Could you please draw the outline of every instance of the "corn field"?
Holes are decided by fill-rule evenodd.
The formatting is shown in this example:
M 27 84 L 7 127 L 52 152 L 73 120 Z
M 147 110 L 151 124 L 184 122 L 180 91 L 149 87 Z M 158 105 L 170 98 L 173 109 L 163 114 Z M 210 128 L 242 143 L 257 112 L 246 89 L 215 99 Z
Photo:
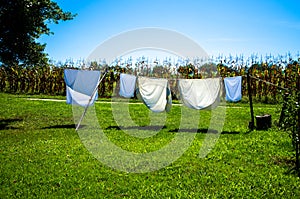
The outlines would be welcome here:
M 46 67 L 31 67 L 33 68 L 26 67 L 22 67 L 17 65 L 10 67 L 0 67 L 0 91 L 3 92 L 15 93 L 24 94 L 38 94 L 59 95 L 63 95 L 65 92 L 65 85 L 63 77 L 63 68 L 53 67 L 48 66 Z
M 296 89 L 296 82 L 297 78 L 300 74 L 300 61 L 290 60 L 290 62 L 284 65 L 280 64 L 275 64 L 264 62 L 245 65 L 238 65 L 231 66 L 223 61 L 219 61 L 219 63 L 207 63 L 200 66 L 191 63 L 182 66 L 158 65 L 151 67 L 147 64 L 143 63 L 137 63 L 134 68 L 130 65 L 121 66 L 117 65 L 107 67 L 96 63 L 91 63 L 89 68 L 84 68 L 90 70 L 102 70 L 104 73 L 104 67 L 107 72 L 106 76 L 100 84 L 99 89 L 99 96 L 108 98 L 114 95 L 118 95 L 120 73 L 123 73 L 168 79 L 172 91 L 173 99 L 178 99 L 177 83 L 176 79 L 180 78 L 197 79 L 220 76 L 223 78 L 231 76 L 243 76 L 242 94 L 246 100 L 248 94 L 246 77 L 247 73 L 252 77 L 250 83 L 252 90 L 253 99 L 259 102 L 276 103 L 285 91 L 283 88 L 292 89 Z M 65 95 L 64 68 L 74 68 L 74 66 L 65 65 L 61 66 L 56 66 L 52 64 L 44 67 L 27 67 L 17 66 L 6 67 L 0 66 L 0 92 L 4 92 L 22 94 L 36 94 L 59 95 Z

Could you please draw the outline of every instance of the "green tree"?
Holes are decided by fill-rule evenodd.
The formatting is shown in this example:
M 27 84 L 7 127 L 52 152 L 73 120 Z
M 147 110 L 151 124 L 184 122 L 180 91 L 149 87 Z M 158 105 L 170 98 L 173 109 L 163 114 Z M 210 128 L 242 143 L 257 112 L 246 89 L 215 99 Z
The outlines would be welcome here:
M 42 65 L 48 63 L 47 55 L 44 51 L 46 44 L 42 44 L 36 41 L 41 35 L 46 34 L 48 35 L 53 34 L 50 30 L 48 26 L 51 23 L 59 24 L 59 22 L 73 19 L 76 16 L 70 12 L 64 12 L 57 3 L 50 0 L 0 0 L 0 63 L 6 66 L 10 66 L 18 64 L 27 65 Z

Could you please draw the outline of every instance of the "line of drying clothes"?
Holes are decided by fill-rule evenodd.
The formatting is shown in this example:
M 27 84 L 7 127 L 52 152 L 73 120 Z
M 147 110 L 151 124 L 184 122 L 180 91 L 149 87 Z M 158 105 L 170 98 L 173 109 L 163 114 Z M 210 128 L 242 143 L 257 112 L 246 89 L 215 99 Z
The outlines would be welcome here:
M 125 74 L 120 74 L 120 89 L 119 93 L 121 97 L 129 98 L 133 97 L 136 91 L 137 96 L 151 111 L 156 112 L 169 111 L 171 107 L 172 103 L 171 93 L 169 85 L 166 79 L 143 77 L 137 77 L 133 75 Z M 189 108 L 200 110 L 212 109 L 218 106 L 223 88 L 221 78 L 209 78 L 205 79 L 178 79 L 178 87 L 182 103 Z M 236 102 L 242 99 L 242 79 L 241 75 L 236 77 L 232 77 L 224 78 L 224 83 L 226 94 L 226 100 L 232 102 Z
M 172 105 L 171 90 L 167 79 L 143 77 L 138 77 L 127 74 L 120 74 L 120 88 L 119 95 L 128 98 L 132 98 L 136 92 L 137 97 L 152 111 L 157 112 L 170 111 Z M 209 78 L 205 79 L 178 79 L 178 87 L 182 103 L 189 108 L 200 110 L 212 109 L 218 106 L 223 86 L 222 85 L 222 78 Z M 82 106 L 92 105 L 98 99 L 98 87 L 101 75 L 100 71 L 90 71 L 82 70 L 64 69 L 64 77 L 66 85 L 66 95 L 68 104 L 76 104 Z M 235 102 L 241 100 L 242 95 L 241 92 L 242 79 L 241 75 L 236 77 L 232 77 L 224 78 L 224 83 L 226 94 L 226 100 L 228 101 Z

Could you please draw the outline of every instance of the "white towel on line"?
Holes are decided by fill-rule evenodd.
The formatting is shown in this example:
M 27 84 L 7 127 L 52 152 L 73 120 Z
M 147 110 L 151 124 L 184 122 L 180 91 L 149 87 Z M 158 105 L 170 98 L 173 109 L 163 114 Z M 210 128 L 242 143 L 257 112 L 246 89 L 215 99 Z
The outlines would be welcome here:
M 134 97 L 134 95 L 136 84 L 136 76 L 127 74 L 120 74 L 120 88 L 119 95 L 123 97 L 128 98 Z
M 224 82 L 226 94 L 226 98 L 225 99 L 230 102 L 236 102 L 241 100 L 242 98 L 242 76 L 238 76 L 234 77 L 228 77 L 224 78 Z
M 190 108 L 199 110 L 212 109 L 217 107 L 220 101 L 221 85 L 221 79 L 219 78 L 209 78 L 207 79 L 182 79 L 178 80 L 178 87 L 180 94 L 181 100 L 184 105 Z
M 170 111 L 172 104 L 171 92 L 169 87 L 168 80 L 166 79 L 151 78 L 143 77 L 138 77 L 137 82 L 138 87 L 137 92 L 137 96 L 151 111 L 156 112 Z

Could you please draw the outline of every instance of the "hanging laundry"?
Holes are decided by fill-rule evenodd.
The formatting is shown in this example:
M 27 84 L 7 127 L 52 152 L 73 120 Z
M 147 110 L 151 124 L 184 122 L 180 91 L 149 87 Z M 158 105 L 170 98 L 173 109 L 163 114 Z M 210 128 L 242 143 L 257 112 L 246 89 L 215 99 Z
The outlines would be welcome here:
M 178 80 L 178 87 L 180 94 L 181 100 L 184 105 L 190 108 L 199 110 L 212 109 L 217 107 L 220 101 L 221 85 L 221 79 L 219 78 L 209 78 L 207 79 L 182 79 Z
M 137 82 L 138 87 L 136 91 L 137 95 L 137 96 L 151 111 L 156 112 L 161 112 L 165 111 L 169 112 L 171 108 L 172 104 L 171 91 L 167 79 L 161 79 L 142 77 L 138 77 Z
M 228 77 L 224 78 L 224 82 L 226 94 L 226 98 L 225 96 L 226 101 L 232 102 L 236 102 L 241 100 L 242 98 L 242 78 L 241 76 L 238 76 L 234 77 Z
M 76 104 L 82 106 L 92 105 L 97 99 L 98 97 L 98 92 L 97 90 L 100 79 L 100 71 L 87 71 L 83 70 L 65 69 L 64 72 L 64 78 L 66 85 L 66 100 L 67 104 Z M 89 102 L 90 98 L 91 100 L 89 105 Z
M 120 74 L 120 88 L 119 95 L 123 97 L 128 98 L 134 97 L 135 88 L 136 84 L 136 76 L 127 74 Z
M 91 96 L 83 94 L 74 90 L 67 86 L 66 90 L 67 98 L 67 104 L 76 104 L 82 106 L 87 106 L 88 103 L 91 97 Z M 94 95 L 91 100 L 90 104 L 88 105 L 91 105 L 96 101 L 97 97 L 97 95 Z

